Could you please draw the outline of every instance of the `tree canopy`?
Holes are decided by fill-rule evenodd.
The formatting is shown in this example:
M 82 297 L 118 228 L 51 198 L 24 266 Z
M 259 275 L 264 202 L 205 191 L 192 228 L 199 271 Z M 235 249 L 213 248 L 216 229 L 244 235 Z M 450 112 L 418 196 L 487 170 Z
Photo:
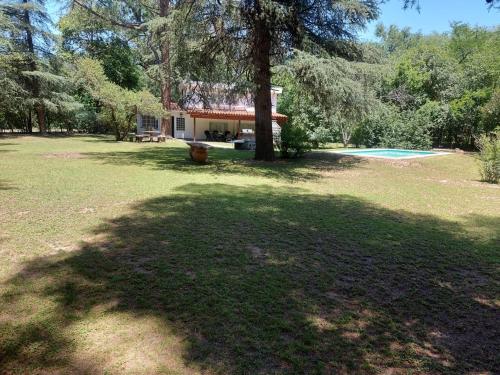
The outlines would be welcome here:
M 166 115 L 159 101 L 149 92 L 145 90 L 139 91 L 134 91 L 123 88 L 107 79 L 103 66 L 98 61 L 88 58 L 83 58 L 76 61 L 76 68 L 73 77 L 76 86 L 89 94 L 98 104 L 101 109 L 99 114 L 104 122 L 107 122 L 113 130 L 117 140 L 123 140 L 131 130 L 138 114 L 152 115 L 160 118 Z

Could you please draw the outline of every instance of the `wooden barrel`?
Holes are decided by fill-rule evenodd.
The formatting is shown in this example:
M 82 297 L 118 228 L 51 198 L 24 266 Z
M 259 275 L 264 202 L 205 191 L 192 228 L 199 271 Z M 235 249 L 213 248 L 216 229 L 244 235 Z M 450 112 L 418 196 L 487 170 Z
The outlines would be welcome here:
M 209 145 L 199 142 L 188 142 L 190 149 L 189 153 L 192 160 L 198 163 L 206 163 L 208 160 L 208 150 L 210 147 Z

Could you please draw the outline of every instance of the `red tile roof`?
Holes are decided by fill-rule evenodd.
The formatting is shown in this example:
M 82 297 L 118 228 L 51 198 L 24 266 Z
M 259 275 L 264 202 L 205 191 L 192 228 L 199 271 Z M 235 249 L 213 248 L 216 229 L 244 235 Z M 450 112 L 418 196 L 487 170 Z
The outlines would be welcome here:
M 249 112 L 241 110 L 222 110 L 200 109 L 193 109 L 185 111 L 194 118 L 218 119 L 233 120 L 240 120 L 255 121 L 255 112 Z M 272 119 L 277 122 L 281 125 L 285 123 L 288 119 L 286 115 L 281 114 L 277 113 L 272 113 Z

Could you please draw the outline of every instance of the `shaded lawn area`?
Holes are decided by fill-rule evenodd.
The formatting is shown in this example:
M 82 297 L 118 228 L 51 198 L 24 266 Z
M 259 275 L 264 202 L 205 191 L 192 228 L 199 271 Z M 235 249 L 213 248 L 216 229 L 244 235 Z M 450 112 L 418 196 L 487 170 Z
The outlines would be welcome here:
M 7 185 L 15 184 L 16 190 L 0 190 L 2 205 L 0 213 L 0 255 L 9 261 L 0 267 L 0 372 L 165 373 L 279 374 L 298 373 L 495 373 L 498 369 L 499 336 L 499 190 L 467 176 L 475 167 L 468 157 L 457 155 L 405 163 L 340 159 L 319 153 L 303 161 L 272 164 L 251 162 L 251 154 L 214 149 L 212 164 L 193 167 L 182 144 L 150 146 L 99 142 L 102 138 L 80 138 L 60 140 L 16 139 L 9 165 L 17 160 L 17 167 L 0 166 Z M 35 189 L 40 197 L 22 205 L 28 189 Z
M 133 165 L 148 166 L 158 170 L 167 170 L 197 174 L 206 173 L 233 175 L 237 174 L 246 175 L 250 174 L 261 177 L 286 180 L 291 182 L 311 180 L 322 177 L 321 172 L 347 170 L 358 164 L 362 164 L 365 160 L 358 158 L 347 158 L 331 153 L 317 153 L 309 155 L 308 159 L 288 160 L 278 160 L 273 163 L 265 163 L 252 160 L 253 151 L 237 151 L 227 148 L 225 143 L 223 147 L 211 149 L 209 153 L 210 157 L 209 162 L 203 166 L 186 161 L 186 149 L 181 147 L 163 148 L 149 148 L 141 150 L 109 152 L 105 153 L 100 152 L 85 154 L 88 156 L 110 164 L 119 165 Z M 211 142 L 216 147 L 217 143 Z

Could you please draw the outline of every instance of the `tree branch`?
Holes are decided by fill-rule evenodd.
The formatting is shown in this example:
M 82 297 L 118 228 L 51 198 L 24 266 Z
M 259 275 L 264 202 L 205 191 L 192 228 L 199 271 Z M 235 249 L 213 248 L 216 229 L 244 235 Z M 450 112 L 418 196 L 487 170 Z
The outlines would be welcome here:
M 100 13 L 91 7 L 79 0 L 73 0 L 74 3 L 96 16 L 105 21 L 115 26 L 135 30 L 142 30 L 145 28 L 144 24 L 134 23 L 127 23 L 115 20 L 111 18 L 105 16 Z

